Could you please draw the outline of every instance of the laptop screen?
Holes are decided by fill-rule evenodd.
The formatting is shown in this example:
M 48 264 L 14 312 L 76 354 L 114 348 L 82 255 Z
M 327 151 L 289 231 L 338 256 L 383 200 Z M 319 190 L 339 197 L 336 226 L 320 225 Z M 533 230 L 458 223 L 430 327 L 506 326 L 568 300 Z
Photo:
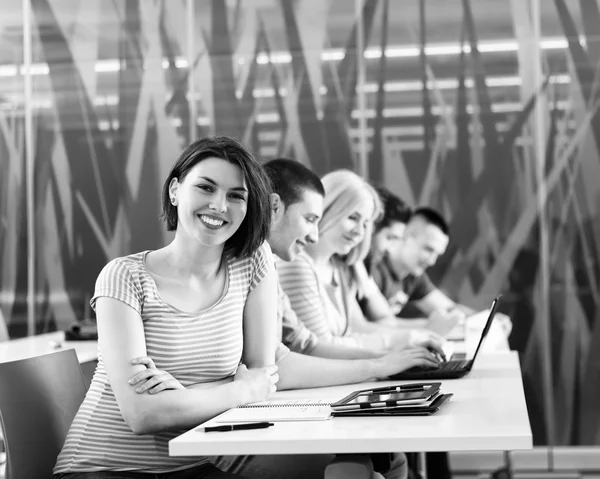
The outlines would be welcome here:
M 473 362 L 477 355 L 490 328 L 497 310 L 497 308 L 501 297 L 500 295 L 493 300 L 487 320 L 482 332 L 480 339 L 472 359 Z

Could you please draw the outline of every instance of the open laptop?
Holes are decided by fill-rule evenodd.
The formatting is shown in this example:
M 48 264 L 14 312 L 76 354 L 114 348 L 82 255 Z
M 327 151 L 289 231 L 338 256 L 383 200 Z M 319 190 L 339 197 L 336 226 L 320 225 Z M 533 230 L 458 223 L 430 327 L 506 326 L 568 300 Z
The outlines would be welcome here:
M 474 362 L 486 336 L 490 328 L 498 307 L 500 295 L 493 300 L 487 320 L 481 334 L 479 342 L 472 359 L 466 360 L 450 360 L 443 363 L 437 369 L 418 367 L 412 368 L 402 372 L 390 376 L 390 379 L 396 380 L 415 379 L 450 379 L 461 378 L 470 372 L 473 366 Z

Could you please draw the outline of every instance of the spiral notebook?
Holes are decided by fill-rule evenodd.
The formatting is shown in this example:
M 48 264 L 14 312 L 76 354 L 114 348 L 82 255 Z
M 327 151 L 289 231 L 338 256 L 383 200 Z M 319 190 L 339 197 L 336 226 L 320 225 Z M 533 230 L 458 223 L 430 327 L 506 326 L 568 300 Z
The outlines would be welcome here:
M 223 423 L 234 423 L 264 421 L 274 422 L 281 421 L 310 421 L 327 420 L 331 418 L 331 403 L 335 402 L 337 398 L 330 399 L 302 399 L 272 400 L 250 404 L 231 409 L 214 418 L 212 422 Z

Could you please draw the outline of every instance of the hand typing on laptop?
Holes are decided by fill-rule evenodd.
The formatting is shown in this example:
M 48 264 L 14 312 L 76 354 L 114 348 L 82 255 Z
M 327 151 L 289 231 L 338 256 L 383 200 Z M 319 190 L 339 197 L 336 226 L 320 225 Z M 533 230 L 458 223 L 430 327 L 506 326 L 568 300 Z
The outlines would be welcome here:
M 410 369 L 416 367 L 426 369 L 437 369 L 440 365 L 439 352 L 435 350 L 432 351 L 423 347 L 410 347 L 405 349 L 392 351 L 376 360 L 379 363 L 375 371 L 375 377 L 378 379 L 386 379 L 390 376 Z
M 408 346 L 411 347 L 422 347 L 436 352 L 439 354 L 443 354 L 442 346 L 445 341 L 444 338 L 437 333 L 426 329 L 411 329 L 409 333 Z
M 448 358 L 448 360 L 440 364 L 439 368 L 430 370 L 415 368 L 391 376 L 392 379 L 453 379 L 462 377 L 470 372 L 494 318 L 498 304 L 500 298 L 496 298 L 493 302 L 487 317 L 487 320 L 481 332 L 478 344 L 472 359 L 465 360 L 453 359 Z

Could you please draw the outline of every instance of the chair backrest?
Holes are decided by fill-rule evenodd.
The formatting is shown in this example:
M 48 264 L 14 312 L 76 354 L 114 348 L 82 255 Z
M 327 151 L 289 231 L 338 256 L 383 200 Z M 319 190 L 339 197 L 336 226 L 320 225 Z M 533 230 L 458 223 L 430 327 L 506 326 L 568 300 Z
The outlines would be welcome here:
M 0 363 L 0 423 L 3 429 L 7 461 L 6 479 L 50 479 L 58 455 L 63 445 L 69 428 L 85 396 L 86 390 L 82 373 L 75 351 L 70 349 L 50 354 L 11 362 Z
M 0 308 L 0 342 L 9 340 L 10 339 L 6 322 L 5 321 L 5 320 L 2 312 Z

